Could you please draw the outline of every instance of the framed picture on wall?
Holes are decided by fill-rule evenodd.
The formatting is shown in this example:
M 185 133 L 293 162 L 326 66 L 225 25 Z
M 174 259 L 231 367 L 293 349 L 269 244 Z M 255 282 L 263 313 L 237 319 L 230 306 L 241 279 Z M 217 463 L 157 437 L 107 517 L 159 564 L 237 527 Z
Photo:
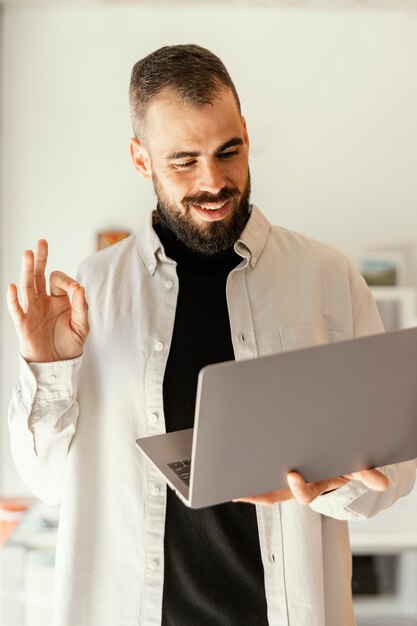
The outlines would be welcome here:
M 126 231 L 112 230 L 107 231 L 102 231 L 97 233 L 97 250 L 100 250 L 119 242 L 130 235 L 130 232 Z
M 393 287 L 404 286 L 405 282 L 405 258 L 401 253 L 389 252 L 365 252 L 358 255 L 357 264 L 358 269 L 370 287 Z

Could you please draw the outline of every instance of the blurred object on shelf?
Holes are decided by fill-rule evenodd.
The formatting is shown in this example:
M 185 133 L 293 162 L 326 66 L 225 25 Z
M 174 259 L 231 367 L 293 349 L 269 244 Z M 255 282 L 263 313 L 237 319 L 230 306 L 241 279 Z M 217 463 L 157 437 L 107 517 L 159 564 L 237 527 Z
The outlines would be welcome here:
M 29 501 L 30 505 L 26 510 L 20 512 L 21 520 L 13 520 L 16 525 L 1 547 L 0 552 L 0 580 L 1 584 L 0 605 L 0 625 L 5 626 L 44 626 L 52 623 L 55 555 L 56 542 L 60 509 L 60 505 L 48 505 L 35 498 Z
M 35 499 L 33 498 L 0 498 L 0 546 L 4 544 L 13 531 L 19 524 L 25 512 Z
M 395 554 L 375 555 L 377 554 L 358 554 L 353 556 L 353 560 L 352 589 L 353 595 L 361 596 L 394 595 L 396 591 L 396 582 L 398 578 L 399 556 Z
M 417 326 L 416 307 L 417 292 L 415 288 L 409 287 L 371 287 L 372 292 L 380 313 L 383 324 L 386 331 L 392 331 Z

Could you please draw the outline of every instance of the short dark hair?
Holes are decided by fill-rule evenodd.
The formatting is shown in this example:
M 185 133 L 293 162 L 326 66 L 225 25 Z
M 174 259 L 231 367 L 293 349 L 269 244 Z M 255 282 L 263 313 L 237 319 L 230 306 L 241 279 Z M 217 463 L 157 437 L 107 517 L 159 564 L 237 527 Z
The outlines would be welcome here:
M 151 103 L 165 87 L 172 87 L 181 101 L 200 107 L 210 102 L 226 88 L 231 88 L 240 114 L 241 112 L 240 102 L 236 89 L 226 68 L 221 60 L 209 50 L 195 44 L 163 46 L 137 62 L 132 69 L 129 96 L 130 110 L 133 130 L 137 139 L 143 139 L 146 132 L 145 118 L 148 108 Z

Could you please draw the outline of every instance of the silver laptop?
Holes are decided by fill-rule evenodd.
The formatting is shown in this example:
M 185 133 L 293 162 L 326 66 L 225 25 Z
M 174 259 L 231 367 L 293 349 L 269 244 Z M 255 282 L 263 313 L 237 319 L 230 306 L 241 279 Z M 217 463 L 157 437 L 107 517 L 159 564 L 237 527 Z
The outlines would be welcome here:
M 286 475 L 291 470 L 298 470 L 308 482 L 315 481 L 377 466 L 400 462 L 417 457 L 417 327 L 241 361 L 215 364 L 203 368 L 199 373 L 194 428 L 138 439 L 136 443 L 149 460 L 160 470 L 168 484 L 188 507 L 198 508 L 287 487 Z

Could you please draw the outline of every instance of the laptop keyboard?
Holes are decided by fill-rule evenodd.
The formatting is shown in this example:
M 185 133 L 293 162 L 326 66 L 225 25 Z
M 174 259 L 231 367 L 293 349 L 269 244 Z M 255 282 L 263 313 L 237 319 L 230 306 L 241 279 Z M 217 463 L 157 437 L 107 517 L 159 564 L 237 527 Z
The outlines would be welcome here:
M 186 460 L 169 463 L 167 464 L 183 482 L 189 487 L 190 477 L 191 463 L 191 459 L 184 459 Z

